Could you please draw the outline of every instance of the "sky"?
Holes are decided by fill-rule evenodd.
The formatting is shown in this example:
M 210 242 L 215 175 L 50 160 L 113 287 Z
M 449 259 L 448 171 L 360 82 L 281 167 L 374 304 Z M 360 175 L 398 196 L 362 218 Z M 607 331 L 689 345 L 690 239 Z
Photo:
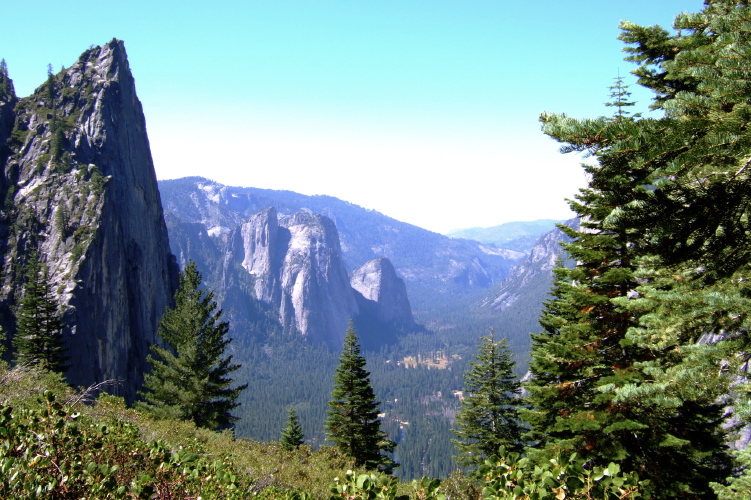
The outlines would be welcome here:
M 538 117 L 543 110 L 584 118 L 613 114 L 605 105 L 615 77 L 623 76 L 641 111 L 646 111 L 651 95 L 634 84 L 633 63 L 624 62 L 618 27 L 621 20 L 670 28 L 677 12 L 702 10 L 702 0 L 292 0 L 198 1 L 136 0 L 58 1 L 5 1 L 0 26 L 0 57 L 5 59 L 18 96 L 26 96 L 45 81 L 48 63 L 56 70 L 72 65 L 84 50 L 116 38 L 124 41 L 144 111 L 157 178 L 168 179 L 199 175 L 227 185 L 289 190 L 311 195 L 330 195 L 441 234 L 456 228 L 489 227 L 512 221 L 572 217 L 565 200 L 586 184 L 578 156 L 559 154 L 558 144 L 541 133 Z

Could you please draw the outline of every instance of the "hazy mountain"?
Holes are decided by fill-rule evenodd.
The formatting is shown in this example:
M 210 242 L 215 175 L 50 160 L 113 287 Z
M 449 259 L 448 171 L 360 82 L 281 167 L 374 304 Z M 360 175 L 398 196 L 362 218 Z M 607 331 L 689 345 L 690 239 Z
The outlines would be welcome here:
M 186 257 L 209 259 L 231 232 L 259 212 L 272 206 L 281 217 L 301 212 L 324 215 L 333 221 L 338 231 L 344 265 L 349 272 L 374 259 L 386 256 L 393 265 L 398 276 L 405 281 L 410 302 L 418 319 L 449 301 L 479 293 L 500 282 L 516 262 L 524 257 L 522 253 L 475 241 L 450 238 L 388 217 L 380 213 L 328 196 L 309 196 L 287 191 L 279 191 L 245 187 L 229 187 L 203 178 L 193 177 L 159 182 L 174 252 L 182 262 Z M 187 233 L 194 236 L 190 247 L 185 239 Z
M 528 253 L 543 234 L 555 229 L 555 224 L 564 222 L 563 220 L 542 219 L 538 220 L 510 222 L 487 228 L 478 227 L 452 230 L 446 235 L 453 238 L 462 238 L 474 240 L 521 252 Z
M 542 236 L 531 249 L 529 256 L 512 269 L 508 277 L 483 296 L 476 307 L 497 317 L 500 322 L 506 326 L 505 334 L 513 337 L 516 353 L 528 353 L 530 345 L 529 333 L 541 331 L 538 321 L 544 301 L 548 298 L 553 278 L 552 271 L 560 258 L 565 260 L 566 255 L 560 243 L 571 240 L 559 229 L 555 228 Z M 564 222 L 568 226 L 578 228 L 578 219 L 572 219 Z

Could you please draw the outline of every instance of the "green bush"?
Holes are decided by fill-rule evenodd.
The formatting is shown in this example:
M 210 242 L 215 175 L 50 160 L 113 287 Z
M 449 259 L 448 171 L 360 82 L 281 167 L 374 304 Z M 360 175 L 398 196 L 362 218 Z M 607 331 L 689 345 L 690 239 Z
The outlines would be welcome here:
M 446 495 L 440 492 L 440 480 L 424 477 L 420 480 L 412 480 L 412 486 L 413 490 L 412 495 L 399 495 L 400 485 L 395 476 L 383 473 L 369 473 L 357 474 L 350 469 L 342 478 L 337 477 L 330 486 L 331 494 L 330 500 L 410 500 L 446 500 Z
M 505 448 L 500 448 L 498 460 L 489 460 L 478 470 L 485 480 L 485 486 L 482 491 L 483 500 L 557 500 L 568 499 L 607 500 L 645 498 L 650 498 L 642 489 L 648 482 L 639 480 L 637 474 L 622 474 L 618 465 L 613 462 L 604 469 L 597 467 L 590 469 L 584 468 L 585 461 L 573 454 L 567 457 L 563 456 L 540 463 L 534 463 L 528 458 L 520 458 L 519 453 L 506 453 Z
M 141 439 L 139 429 L 130 423 L 116 421 L 109 425 L 94 422 L 78 413 L 70 412 L 50 391 L 46 391 L 39 407 L 14 410 L 12 406 L 0 405 L 0 472 L 5 480 L 0 483 L 0 498 L 36 499 L 41 498 L 138 499 L 196 496 L 207 498 L 238 499 L 246 497 L 241 478 L 235 471 L 231 462 L 225 457 L 209 459 L 183 449 L 173 450 L 163 442 L 157 441 L 147 444 Z

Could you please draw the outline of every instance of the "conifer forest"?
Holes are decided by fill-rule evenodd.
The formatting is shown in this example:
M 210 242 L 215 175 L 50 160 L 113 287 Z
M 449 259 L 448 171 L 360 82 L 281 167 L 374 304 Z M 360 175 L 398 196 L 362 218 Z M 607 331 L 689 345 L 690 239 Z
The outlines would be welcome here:
M 439 303 L 443 320 L 374 343 L 371 327 L 350 321 L 337 350 L 282 328 L 262 305 L 248 315 L 254 335 L 240 336 L 233 328 L 233 297 L 254 287 L 252 283 L 227 283 L 228 269 L 198 270 L 207 254 L 176 261 L 173 299 L 158 321 L 158 339 L 142 354 L 148 367 L 134 398 L 118 391 L 119 380 L 103 380 L 87 388 L 70 384 L 66 376 L 82 359 L 63 339 L 65 317 L 56 299 L 71 291 L 52 279 L 63 272 L 36 253 L 45 237 L 16 236 L 16 245 L 29 251 L 11 271 L 18 285 L 10 325 L 2 332 L 0 370 L 0 498 L 15 499 L 452 499 L 486 500 L 643 499 L 751 499 L 751 382 L 748 377 L 751 343 L 751 3 L 747 0 L 705 0 L 702 11 L 677 13 L 672 29 L 621 22 L 619 37 L 638 84 L 651 93 L 650 113 L 636 113 L 631 89 L 619 75 L 602 87 L 610 116 L 572 117 L 563 110 L 540 115 L 541 132 L 560 145 L 560 154 L 581 156 L 587 183 L 569 203 L 579 223 L 561 225 L 563 254 L 554 268 L 546 297 L 532 326 L 521 317 L 499 326 L 487 311 L 456 321 L 456 310 L 471 306 L 457 295 L 455 304 Z M 51 69 L 35 98 L 50 120 L 45 168 L 60 177 L 74 171 L 76 158 L 66 152 L 73 128 Z M 0 160 L 12 159 L 14 144 L 28 143 L 27 130 L 16 129 L 7 138 L 0 134 Z M 90 233 L 68 222 L 72 215 L 60 209 L 55 212 L 56 234 Z M 16 102 L 8 67 L 0 64 L 0 102 Z M 2 217 L 42 224 L 13 206 L 14 189 L 8 191 Z M 100 190 L 90 196 L 97 204 L 111 181 L 93 168 Z M 519 345 L 510 329 L 526 329 L 530 339 Z M 13 235 L 21 235 L 20 222 L 11 220 Z M 135 342 L 123 348 L 139 354 Z

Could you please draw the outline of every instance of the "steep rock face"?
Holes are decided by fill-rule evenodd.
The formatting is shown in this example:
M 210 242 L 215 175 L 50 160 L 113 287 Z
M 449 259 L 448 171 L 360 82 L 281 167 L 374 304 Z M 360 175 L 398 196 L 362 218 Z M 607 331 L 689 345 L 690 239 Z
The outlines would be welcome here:
M 398 277 L 392 264 L 387 258 L 383 257 L 368 262 L 350 274 L 350 283 L 356 294 L 361 311 L 369 311 L 379 322 L 387 324 L 396 324 L 415 327 L 415 325 L 404 281 Z
M 243 254 L 242 267 L 250 274 L 255 277 L 254 287 L 256 296 L 261 301 L 272 303 L 280 303 L 282 290 L 281 289 L 280 272 L 289 247 L 291 234 L 288 228 L 280 228 L 277 212 L 272 206 L 256 215 L 240 227 L 241 240 L 243 244 Z
M 104 46 L 88 49 L 72 67 L 50 78 L 32 96 L 20 100 L 16 108 L 14 129 L 8 144 L 10 154 L 2 166 L 7 190 L 4 194 L 2 248 L 4 263 L 0 301 L 5 325 L 12 324 L 10 306 L 18 299 L 21 289 L 23 261 L 30 250 L 38 249 L 42 261 L 48 265 L 68 328 L 65 337 L 73 361 L 67 376 L 73 384 L 85 385 L 111 378 L 124 381 L 115 391 L 131 400 L 142 382 L 148 345 L 157 341 L 155 330 L 176 286 L 177 267 L 171 254 L 141 105 L 138 99 L 123 42 L 114 40 Z
M 313 339 L 326 342 L 329 346 L 337 348 L 341 346 L 348 322 L 357 314 L 357 305 L 350 287 L 347 273 L 342 260 L 338 234 L 333 221 L 326 216 L 304 213 L 299 213 L 281 219 L 280 224 L 289 230 L 290 238 L 281 273 L 281 285 L 284 292 L 280 312 L 281 318 L 290 318 L 294 315 L 295 323 L 299 331 Z
M 273 306 L 278 310 L 280 322 L 285 330 L 296 330 L 315 343 L 322 342 L 334 349 L 340 347 L 349 321 L 358 314 L 358 307 L 342 259 L 338 235 L 334 222 L 325 216 L 300 213 L 279 218 L 275 209 L 269 208 L 255 215 L 231 233 L 228 239 L 228 254 L 225 260 L 225 269 L 232 269 L 232 262 L 241 262 L 242 267 L 253 279 L 253 288 L 257 299 Z

